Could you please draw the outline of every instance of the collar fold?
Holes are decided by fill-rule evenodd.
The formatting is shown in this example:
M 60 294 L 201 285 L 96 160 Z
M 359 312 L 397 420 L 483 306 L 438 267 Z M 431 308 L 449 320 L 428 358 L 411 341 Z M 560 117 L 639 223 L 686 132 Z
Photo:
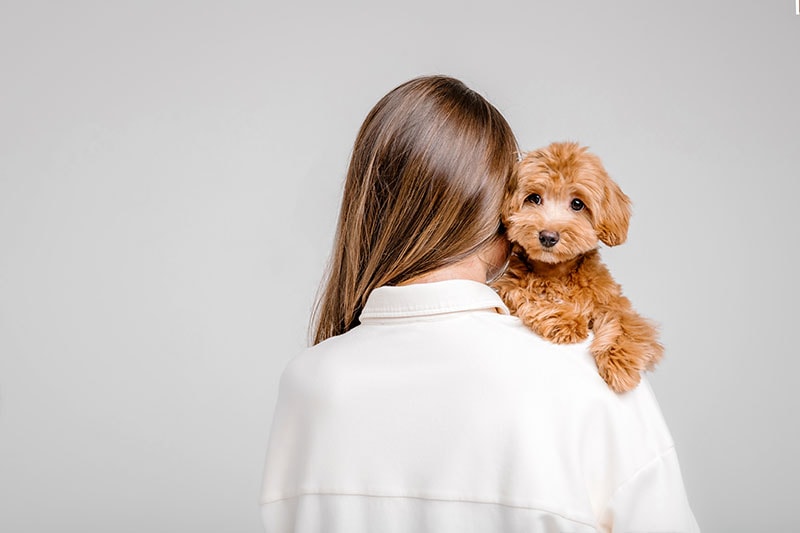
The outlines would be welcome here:
M 371 292 L 359 318 L 360 322 L 379 319 L 419 317 L 469 311 L 486 310 L 508 315 L 509 311 L 499 296 L 487 285 L 471 280 L 456 279 L 427 283 L 423 283 L 399 286 L 382 286 Z

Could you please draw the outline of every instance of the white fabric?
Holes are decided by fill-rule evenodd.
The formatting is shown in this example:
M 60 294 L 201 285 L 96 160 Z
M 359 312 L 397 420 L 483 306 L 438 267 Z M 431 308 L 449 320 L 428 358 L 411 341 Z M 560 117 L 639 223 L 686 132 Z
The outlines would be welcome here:
M 370 296 L 356 328 L 308 349 L 289 363 L 283 375 L 268 448 L 261 503 L 266 532 L 397 533 L 534 532 L 699 532 L 687 500 L 672 440 L 647 380 L 624 396 L 613 393 L 599 376 L 586 344 L 557 346 L 540 339 L 509 313 L 498 296 L 488 286 L 465 279 L 376 289 Z

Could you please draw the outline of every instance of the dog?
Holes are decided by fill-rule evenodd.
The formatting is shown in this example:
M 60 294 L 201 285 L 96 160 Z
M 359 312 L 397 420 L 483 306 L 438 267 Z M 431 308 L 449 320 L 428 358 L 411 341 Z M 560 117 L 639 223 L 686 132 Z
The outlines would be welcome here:
M 659 343 L 657 329 L 653 323 L 637 314 L 601 260 L 598 248 L 600 242 L 612 247 L 626 241 L 631 211 L 631 200 L 609 176 L 598 157 L 577 143 L 561 142 L 527 153 L 517 165 L 512 175 L 504 202 L 502 218 L 512 250 L 507 271 L 492 285 L 512 312 L 537 334 L 555 343 L 576 343 L 585 340 L 593 332 L 590 350 L 595 359 L 600 375 L 615 392 L 622 393 L 634 389 L 639 383 L 642 370 L 652 370 L 663 354 L 663 346 Z

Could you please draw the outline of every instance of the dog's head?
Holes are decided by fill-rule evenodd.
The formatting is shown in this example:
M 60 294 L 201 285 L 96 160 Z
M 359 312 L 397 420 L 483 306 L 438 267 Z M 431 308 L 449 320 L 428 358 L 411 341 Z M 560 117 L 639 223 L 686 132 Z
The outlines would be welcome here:
M 621 244 L 626 240 L 630 213 L 630 200 L 608 175 L 598 158 L 576 143 L 554 143 L 546 147 L 528 153 L 516 166 L 503 207 L 503 219 L 509 239 L 522 247 L 530 259 L 551 263 L 563 262 L 598 247 L 598 240 L 609 246 Z

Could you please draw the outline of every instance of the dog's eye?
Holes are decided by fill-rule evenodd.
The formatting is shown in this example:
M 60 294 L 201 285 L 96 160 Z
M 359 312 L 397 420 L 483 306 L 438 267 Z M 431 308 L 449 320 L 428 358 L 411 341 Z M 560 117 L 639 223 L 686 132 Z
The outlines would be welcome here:
M 526 199 L 526 201 L 531 202 L 537 205 L 541 204 L 542 198 L 541 200 L 541 195 L 533 193 L 535 194 L 530 194 Z
M 582 210 L 585 206 L 583 202 L 579 199 L 576 198 L 572 200 L 570 205 L 571 207 L 574 211 L 578 211 Z

